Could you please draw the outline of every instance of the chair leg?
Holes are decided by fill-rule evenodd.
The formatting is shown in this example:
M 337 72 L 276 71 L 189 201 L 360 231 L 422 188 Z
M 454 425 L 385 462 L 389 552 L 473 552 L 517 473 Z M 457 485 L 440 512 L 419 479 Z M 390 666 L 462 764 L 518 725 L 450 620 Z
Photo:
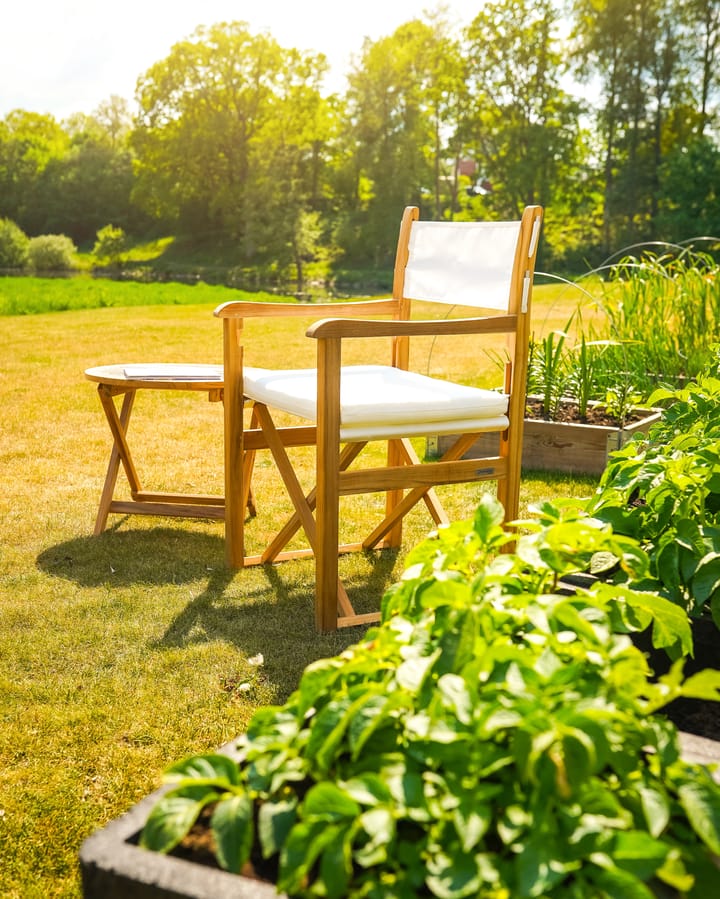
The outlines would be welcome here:
M 504 436 L 501 438 L 500 455 L 505 457 L 507 468 L 505 477 L 498 480 L 497 491 L 497 497 L 505 511 L 505 522 L 511 522 L 517 519 L 519 515 L 519 505 L 522 446 L 517 447 L 517 434 L 509 437 Z
M 224 320 L 224 447 L 225 487 L 225 526 L 226 562 L 232 568 L 243 568 L 245 559 L 244 544 L 244 521 L 248 497 L 245 486 L 244 445 L 244 402 L 242 372 L 242 348 L 239 341 L 242 325 L 239 320 L 229 318 Z
M 402 543 L 402 515 L 392 515 L 404 497 L 404 490 L 389 490 L 386 495 L 386 521 L 391 520 L 392 524 L 385 534 L 383 545 L 389 548 L 399 548 Z M 402 450 L 402 440 L 388 440 L 387 462 L 389 469 L 406 463 Z
M 256 450 L 249 450 L 244 453 L 243 466 L 243 498 L 242 496 L 243 507 L 247 508 L 250 517 L 256 517 L 257 511 L 252 486 L 252 477 L 256 454 Z M 250 429 L 254 429 L 258 426 L 257 421 L 257 417 L 253 406 L 250 422 Z
M 339 501 L 340 495 L 338 466 L 340 451 L 340 380 L 341 344 L 339 339 L 318 340 L 317 360 L 318 386 L 316 476 L 317 494 L 316 517 L 317 527 L 315 615 L 317 628 L 321 633 L 337 630 L 338 545 L 339 541 Z
M 257 403 L 255 407 L 259 422 L 276 465 L 316 558 L 316 569 L 319 565 L 320 543 L 319 528 L 312 514 L 312 510 L 294 471 L 281 438 L 266 406 Z M 334 579 L 329 589 L 323 581 L 323 589 L 327 591 L 324 595 L 332 611 L 328 616 L 329 624 L 321 630 L 328 631 L 337 629 L 338 610 L 345 616 L 354 616 L 355 613 L 344 587 L 338 578 L 337 551 L 337 538 L 332 553 L 326 553 L 325 558 L 329 555 L 334 561 Z

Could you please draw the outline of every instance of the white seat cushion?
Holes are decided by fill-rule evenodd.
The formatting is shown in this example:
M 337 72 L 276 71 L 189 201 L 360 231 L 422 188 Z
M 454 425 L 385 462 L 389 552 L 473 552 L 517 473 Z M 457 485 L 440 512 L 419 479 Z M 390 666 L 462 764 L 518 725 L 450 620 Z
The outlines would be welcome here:
M 503 429 L 507 427 L 507 396 L 498 392 L 461 385 L 386 366 L 344 366 L 341 371 L 341 438 L 346 439 L 363 439 L 448 433 L 458 430 L 466 432 Z M 282 370 L 278 371 L 247 367 L 244 371 L 244 394 L 251 399 L 315 422 L 317 406 L 317 374 L 315 369 Z

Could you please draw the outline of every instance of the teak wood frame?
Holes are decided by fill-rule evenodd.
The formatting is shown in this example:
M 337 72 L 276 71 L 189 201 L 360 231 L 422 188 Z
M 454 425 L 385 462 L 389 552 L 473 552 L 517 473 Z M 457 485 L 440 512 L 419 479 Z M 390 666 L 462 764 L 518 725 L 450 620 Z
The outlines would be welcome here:
M 243 349 L 243 319 L 255 317 L 308 317 L 307 306 L 232 301 L 217 308 L 214 314 L 223 320 L 225 400 L 225 526 L 227 563 L 236 568 L 315 555 L 316 570 L 315 615 L 317 629 L 325 633 L 340 627 L 368 624 L 378 620 L 378 613 L 356 614 L 338 575 L 338 553 L 401 544 L 402 517 L 419 501 L 424 501 L 436 525 L 449 521 L 432 488 L 439 484 L 497 480 L 497 494 L 509 521 L 517 518 L 529 339 L 530 301 L 528 287 L 532 280 L 542 208 L 534 205 L 523 213 L 515 254 L 507 313 L 449 320 L 410 320 L 411 302 L 404 290 L 410 231 L 419 214 L 417 207 L 407 207 L 400 228 L 391 299 L 372 301 L 314 305 L 313 314 L 333 316 L 311 324 L 305 335 L 317 341 L 317 424 L 276 428 L 265 404 L 255 402 L 249 430 L 244 428 Z M 407 370 L 411 336 L 506 334 L 509 361 L 505 373 L 509 426 L 501 434 L 498 454 L 478 460 L 461 459 L 479 433 L 462 434 L 437 462 L 421 463 L 408 439 L 388 439 L 388 465 L 383 468 L 348 469 L 368 441 L 347 443 L 340 449 L 340 383 L 343 340 L 376 337 L 392 338 L 391 366 Z M 259 449 L 270 449 L 296 512 L 260 555 L 245 556 L 244 521 L 255 454 Z M 386 517 L 362 542 L 339 546 L 339 501 L 341 496 L 386 491 Z M 316 445 L 316 485 L 306 497 L 285 451 L 291 446 Z M 302 526 L 310 548 L 284 552 L 285 544 Z M 366 316 L 390 316 L 388 321 Z
M 207 394 L 210 402 L 221 402 L 223 398 L 223 381 L 200 381 L 163 379 L 159 380 L 125 377 L 121 364 L 91 368 L 85 371 L 87 379 L 97 384 L 98 396 L 112 436 L 113 442 L 94 528 L 94 536 L 104 532 L 110 514 L 197 518 L 223 520 L 225 512 L 224 497 L 215 495 L 149 491 L 143 487 L 128 441 L 127 434 L 137 394 L 140 390 L 184 391 Z M 122 466 L 130 492 L 130 499 L 115 499 L 118 476 Z M 252 497 L 248 497 L 248 506 L 253 514 Z

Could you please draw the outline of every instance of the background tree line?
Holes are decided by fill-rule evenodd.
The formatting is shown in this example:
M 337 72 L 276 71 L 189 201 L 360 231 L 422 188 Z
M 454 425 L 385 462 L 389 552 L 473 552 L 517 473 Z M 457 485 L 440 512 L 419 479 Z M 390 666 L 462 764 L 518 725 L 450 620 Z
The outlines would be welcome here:
M 348 267 L 391 264 L 400 209 L 413 202 L 430 218 L 516 217 L 525 204 L 539 202 L 547 207 L 543 264 L 577 272 L 632 242 L 651 239 L 682 240 L 702 234 L 720 235 L 720 150 L 717 131 L 720 88 L 720 0 L 488 0 L 465 28 L 452 30 L 442 9 L 401 25 L 392 35 L 364 42 L 351 67 L 345 94 L 328 96 L 322 87 L 327 65 L 323 55 L 280 46 L 268 33 L 255 34 L 242 22 L 202 27 L 138 78 L 135 116 L 126 101 L 115 96 L 93 113 L 58 122 L 51 116 L 16 109 L 0 122 L 0 217 L 14 220 L 27 234 L 62 233 L 84 246 L 109 222 L 136 237 L 173 233 L 195 248 L 230 248 L 238 268 L 295 267 L 300 279 L 305 262 L 320 258 Z

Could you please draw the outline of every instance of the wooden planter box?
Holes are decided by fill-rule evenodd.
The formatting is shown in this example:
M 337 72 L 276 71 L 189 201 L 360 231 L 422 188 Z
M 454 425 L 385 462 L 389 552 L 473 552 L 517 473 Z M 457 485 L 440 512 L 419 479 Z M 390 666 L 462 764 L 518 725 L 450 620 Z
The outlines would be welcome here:
M 187 861 L 142 849 L 137 844 L 139 834 L 151 809 L 162 793 L 162 788 L 142 800 L 127 813 L 92 835 L 83 844 L 80 851 L 83 899 L 210 899 L 279 899 L 288 899 L 284 894 L 278 894 L 273 885 Z M 720 743 L 681 732 L 680 737 L 684 759 L 707 765 L 720 762 Z
M 649 409 L 645 417 L 622 428 L 576 423 L 555 422 L 525 418 L 522 463 L 523 468 L 579 474 L 600 475 L 605 470 L 609 453 L 620 448 L 637 433 L 646 432 L 652 424 L 659 420 L 662 411 Z M 481 435 L 464 457 L 471 458 L 497 454 L 499 445 L 499 435 L 495 433 Z M 455 439 L 452 435 L 427 438 L 427 452 L 428 456 L 441 456 Z

